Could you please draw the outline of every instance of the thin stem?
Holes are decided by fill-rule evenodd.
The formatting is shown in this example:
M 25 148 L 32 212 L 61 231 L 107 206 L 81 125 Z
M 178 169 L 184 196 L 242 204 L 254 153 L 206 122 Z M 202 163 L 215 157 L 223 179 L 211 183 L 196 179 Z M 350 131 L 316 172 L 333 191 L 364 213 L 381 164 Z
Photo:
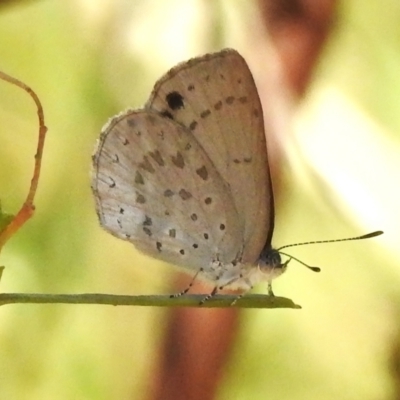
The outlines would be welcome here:
M 47 127 L 45 125 L 43 108 L 37 95 L 31 88 L 22 82 L 0 71 L 0 79 L 4 80 L 21 88 L 27 92 L 32 98 L 36 104 L 39 123 L 38 143 L 35 158 L 34 170 L 28 194 L 26 200 L 17 214 L 5 228 L 0 233 L 0 251 L 6 242 L 18 229 L 22 227 L 27 220 L 31 218 L 34 212 L 35 208 L 33 203 L 39 181 L 44 144 L 47 131 Z
M 232 307 L 241 308 L 288 308 L 297 309 L 301 308 L 290 299 L 286 298 L 257 294 L 250 294 L 238 299 L 238 295 L 215 295 L 200 306 L 199 303 L 204 298 L 205 294 L 195 295 L 187 295 L 176 298 L 172 298 L 168 295 L 141 295 L 137 296 L 125 295 L 118 295 L 91 293 L 81 294 L 48 294 L 26 293 L 0 293 L 0 305 L 13 304 L 86 304 L 121 306 L 184 307 L 216 308 L 221 307 L 230 307 L 235 298 L 237 300 Z

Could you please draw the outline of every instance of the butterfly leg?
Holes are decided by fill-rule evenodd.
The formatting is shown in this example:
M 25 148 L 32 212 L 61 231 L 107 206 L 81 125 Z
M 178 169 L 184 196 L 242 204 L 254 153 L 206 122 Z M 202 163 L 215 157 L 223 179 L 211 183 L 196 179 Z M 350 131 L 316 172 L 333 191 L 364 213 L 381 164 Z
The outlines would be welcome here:
M 272 289 L 272 281 L 269 281 L 268 284 L 268 295 L 271 297 L 275 297 L 275 296 Z
M 180 297 L 184 295 L 190 290 L 194 283 L 197 277 L 204 269 L 202 268 L 200 268 L 196 273 L 191 281 L 187 287 L 187 288 L 182 291 L 175 294 L 170 295 L 170 298 L 176 298 Z
M 273 298 L 275 297 L 275 296 L 272 289 L 272 281 L 269 281 L 268 284 L 268 295 Z M 232 306 L 233 305 L 248 292 L 246 291 L 242 293 L 235 298 L 230 305 Z M 246 279 L 246 283 L 248 283 L 249 287 L 248 291 L 252 290 L 253 288 L 253 287 L 250 282 L 249 283 Z
M 251 283 L 248 279 L 244 278 L 245 283 L 248 285 L 248 288 L 245 290 L 240 294 L 234 298 L 234 299 L 230 304 L 231 307 L 249 291 L 253 289 L 253 285 Z M 223 290 L 226 286 L 228 286 L 237 280 L 237 278 L 234 278 L 218 288 L 219 290 Z M 241 273 L 240 278 L 243 279 L 243 275 Z
M 247 282 L 248 288 L 248 289 L 244 291 L 240 294 L 231 302 L 230 306 L 232 306 L 240 299 L 249 291 L 253 289 L 253 286 L 249 280 L 245 279 L 246 284 Z
M 235 297 L 235 298 L 230 304 L 230 306 L 232 306 L 239 300 L 247 293 L 247 292 L 248 291 L 244 292 Z M 252 286 L 248 289 L 251 290 L 253 289 L 253 286 Z
M 219 287 L 217 286 L 215 286 L 211 293 L 210 293 L 203 298 L 199 303 L 200 307 L 202 305 L 207 301 L 216 295 L 218 291 Z

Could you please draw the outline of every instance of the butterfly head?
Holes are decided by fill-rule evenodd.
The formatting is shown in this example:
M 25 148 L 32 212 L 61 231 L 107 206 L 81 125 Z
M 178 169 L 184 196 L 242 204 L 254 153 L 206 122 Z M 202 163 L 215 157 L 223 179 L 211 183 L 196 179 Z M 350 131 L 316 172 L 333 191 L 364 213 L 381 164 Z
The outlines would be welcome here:
M 286 271 L 288 263 L 289 263 L 290 259 L 283 263 L 282 262 L 281 256 L 278 250 L 273 249 L 269 247 L 270 248 L 264 248 L 260 255 L 258 262 L 258 266 L 260 271 L 264 274 L 268 276 L 268 280 L 274 279 L 282 274 Z

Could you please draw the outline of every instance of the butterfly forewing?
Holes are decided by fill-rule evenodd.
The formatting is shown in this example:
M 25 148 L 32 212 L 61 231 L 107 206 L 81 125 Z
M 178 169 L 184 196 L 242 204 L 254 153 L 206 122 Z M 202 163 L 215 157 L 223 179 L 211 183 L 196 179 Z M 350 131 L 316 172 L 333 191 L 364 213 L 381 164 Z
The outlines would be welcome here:
M 227 263 L 233 261 L 243 246 L 243 233 L 229 187 L 217 171 L 213 163 L 188 129 L 176 122 L 150 110 L 137 110 L 124 113 L 116 117 L 105 127 L 98 144 L 93 160 L 93 180 L 92 185 L 96 200 L 97 210 L 102 226 L 114 235 L 123 239 L 131 241 L 140 250 L 154 257 L 191 269 L 198 269 L 217 259 Z
M 190 60 L 175 67 L 157 82 L 151 96 L 146 105 L 147 109 L 156 111 L 167 117 L 184 125 L 195 137 L 229 188 L 239 217 L 238 223 L 243 231 L 243 262 L 255 263 L 265 243 L 271 241 L 273 226 L 273 201 L 264 131 L 262 109 L 254 81 L 245 61 L 236 51 L 229 49 Z

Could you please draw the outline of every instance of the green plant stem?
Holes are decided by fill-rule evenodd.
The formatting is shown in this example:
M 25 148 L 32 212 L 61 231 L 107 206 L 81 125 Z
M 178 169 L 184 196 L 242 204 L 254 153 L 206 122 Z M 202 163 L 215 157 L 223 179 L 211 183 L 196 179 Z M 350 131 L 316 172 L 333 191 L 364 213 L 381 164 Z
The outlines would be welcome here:
M 205 295 L 186 295 L 176 298 L 172 298 L 168 295 L 141 295 L 137 296 L 125 295 L 118 295 L 91 293 L 79 294 L 48 294 L 26 293 L 0 293 L 0 305 L 13 304 L 88 304 L 122 306 L 120 305 L 130 306 L 181 307 L 219 308 L 220 307 L 251 308 L 288 308 L 297 309 L 301 308 L 290 299 L 282 297 L 273 297 L 265 295 L 255 294 L 247 295 L 239 299 L 231 307 L 231 303 L 238 297 L 233 295 L 217 295 L 206 301 L 203 305 L 199 305 L 200 301 L 204 299 Z

